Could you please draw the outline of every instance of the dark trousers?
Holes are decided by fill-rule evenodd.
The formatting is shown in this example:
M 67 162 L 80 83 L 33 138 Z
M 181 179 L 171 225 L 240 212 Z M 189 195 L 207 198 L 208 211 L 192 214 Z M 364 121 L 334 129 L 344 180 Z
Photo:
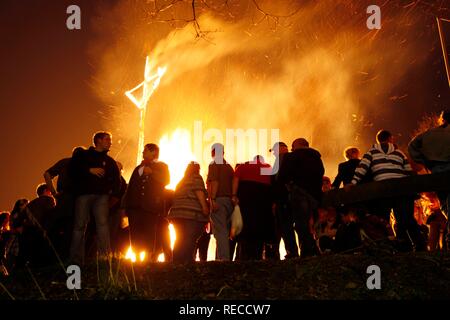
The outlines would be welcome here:
M 172 251 L 170 247 L 170 238 L 169 223 L 167 219 L 150 212 L 142 210 L 130 209 L 128 212 L 130 237 L 133 248 L 136 248 L 135 251 L 148 251 L 151 261 L 157 261 L 158 256 L 160 253 L 164 253 L 166 263 L 172 261 Z
M 317 254 L 318 250 L 310 228 L 310 218 L 317 217 L 318 201 L 314 199 L 311 195 L 301 188 L 294 185 L 292 185 L 290 193 L 290 203 L 296 232 L 297 232 L 299 240 L 301 256 L 304 257 Z
M 393 198 L 381 200 L 380 204 L 382 212 L 389 212 L 392 208 L 396 222 L 396 238 L 401 241 L 412 241 L 412 244 L 416 246 L 416 250 L 420 247 L 421 250 L 425 245 L 425 240 L 423 239 L 417 222 L 414 218 L 414 197 L 396 197 L 398 198 Z
M 256 260 L 262 260 L 263 256 L 263 251 L 264 243 L 262 239 L 252 238 L 247 238 L 245 239 L 239 240 L 237 249 L 238 253 L 238 257 L 237 260 L 241 261 Z
M 49 231 L 49 235 L 57 251 L 60 255 L 63 260 L 68 258 L 72 236 L 74 219 L 75 203 L 75 195 L 67 193 L 59 194 L 56 200 L 56 213 L 53 228 Z
M 276 213 L 277 225 L 281 234 L 281 239 L 282 237 L 285 247 L 286 253 L 286 257 L 298 257 L 298 247 L 297 242 L 295 237 L 294 224 L 292 213 L 289 203 L 285 202 L 277 202 L 276 205 Z
M 204 230 L 205 222 L 200 222 L 195 220 L 185 219 L 173 219 L 171 221 L 174 226 L 177 236 L 174 246 L 173 255 L 173 262 L 178 264 L 194 262 L 196 253 L 197 243 L 202 234 Z
M 208 255 L 208 251 L 210 240 L 211 234 L 205 230 L 203 230 L 203 232 L 199 239 L 197 241 L 197 247 L 200 261 L 205 262 L 207 261 Z

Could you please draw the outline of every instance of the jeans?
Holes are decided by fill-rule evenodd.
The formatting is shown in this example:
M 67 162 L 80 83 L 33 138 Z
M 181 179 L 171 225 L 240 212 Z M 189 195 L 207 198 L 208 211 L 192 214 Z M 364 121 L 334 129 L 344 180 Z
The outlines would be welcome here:
M 230 252 L 230 247 L 229 238 L 231 226 L 231 217 L 234 207 L 230 197 L 219 197 L 215 199 L 219 209 L 211 214 L 212 230 L 214 236 L 217 242 L 217 246 L 216 259 L 220 260 L 231 261 Z
M 197 242 L 202 235 L 204 229 L 205 223 L 194 220 L 186 219 L 174 219 L 171 221 L 174 226 L 177 236 L 174 246 L 173 255 L 173 263 L 187 263 L 194 262 L 196 253 L 197 246 Z
M 108 217 L 109 213 L 109 195 L 103 194 L 91 194 L 87 195 L 82 195 L 77 198 L 75 204 L 75 210 L 74 225 L 70 253 L 70 260 L 74 263 L 81 265 L 84 264 L 85 252 L 85 234 L 91 211 L 93 214 L 95 219 L 97 236 L 97 247 L 100 254 L 107 256 L 110 252 L 110 241 Z

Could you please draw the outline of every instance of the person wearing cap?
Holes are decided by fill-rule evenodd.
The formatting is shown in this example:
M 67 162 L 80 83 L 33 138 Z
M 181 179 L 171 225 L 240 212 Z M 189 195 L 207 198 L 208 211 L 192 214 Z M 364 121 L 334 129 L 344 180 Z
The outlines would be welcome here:
M 292 152 L 287 154 L 280 169 L 279 177 L 280 181 L 288 186 L 289 190 L 289 199 L 296 231 L 298 235 L 301 249 L 301 257 L 317 255 L 319 252 L 310 228 L 310 222 L 312 219 L 317 220 L 319 206 L 322 194 L 322 180 L 324 173 L 324 168 L 320 153 L 316 149 L 310 148 L 307 140 L 303 138 L 298 138 L 292 142 Z
M 231 216 L 234 209 L 232 198 L 232 182 L 234 174 L 233 168 L 228 164 L 224 158 L 224 146 L 219 143 L 214 143 L 211 148 L 211 155 L 213 159 L 208 168 L 207 183 L 207 188 L 209 197 L 211 212 L 211 223 L 213 235 L 217 242 L 216 260 L 230 261 L 231 259 L 229 238 L 231 226 Z
M 409 143 L 408 150 L 412 160 L 415 162 L 423 165 L 433 173 L 440 173 L 450 171 L 450 110 L 447 109 L 441 112 L 438 127 L 432 128 L 418 135 Z M 441 210 L 446 213 L 448 218 L 450 203 L 450 193 L 441 193 L 443 194 L 438 194 L 441 205 Z M 447 245 L 450 241 L 450 236 L 448 231 L 447 234 Z M 450 223 L 446 226 L 450 232 Z
M 298 257 L 298 245 L 295 237 L 294 224 L 291 209 L 290 210 L 288 191 L 284 183 L 279 180 L 279 168 L 283 163 L 285 155 L 289 153 L 288 146 L 283 142 L 276 142 L 269 151 L 274 153 L 275 159 L 271 178 L 271 182 L 273 193 L 273 207 L 275 211 L 276 223 L 277 230 L 279 234 L 278 243 L 280 240 L 280 235 L 283 240 L 286 252 L 285 260 L 286 259 Z

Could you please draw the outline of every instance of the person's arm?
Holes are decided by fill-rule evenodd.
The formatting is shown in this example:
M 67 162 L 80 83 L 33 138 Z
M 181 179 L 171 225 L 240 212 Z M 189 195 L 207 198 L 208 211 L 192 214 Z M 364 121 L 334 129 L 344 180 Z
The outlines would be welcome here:
M 372 162 L 372 155 L 368 151 L 363 157 L 355 171 L 351 184 L 355 185 L 361 181 L 367 173 L 368 172 Z
M 111 179 L 112 185 L 112 196 L 119 198 L 120 193 L 121 189 L 121 185 L 122 181 L 121 180 L 121 176 L 120 171 L 117 165 L 116 161 L 111 158 L 111 169 L 112 181 Z
M 420 134 L 411 141 L 408 146 L 408 152 L 411 158 L 415 163 L 424 164 L 426 160 L 424 156 L 421 151 L 423 143 L 423 134 Z
M 206 199 L 205 192 L 201 190 L 196 190 L 195 193 L 201 205 L 202 209 L 202 213 L 206 216 L 208 216 L 210 212 L 209 211 L 209 210 Z
M 343 167 L 341 163 L 338 167 L 338 173 L 333 182 L 332 185 L 333 188 L 338 189 L 343 181 Z
M 414 172 L 410 164 L 406 155 L 402 152 L 403 162 L 403 168 L 404 170 L 407 175 L 413 175 L 414 173 Z
M 216 196 L 218 191 L 219 185 L 217 167 L 213 165 L 209 166 L 207 182 L 208 186 L 208 191 L 211 208 L 212 211 L 216 211 L 218 208 L 216 201 Z
M 236 175 L 234 175 L 232 182 L 232 200 L 235 206 L 236 205 L 239 203 L 239 198 L 238 200 L 237 194 L 239 183 L 239 177 Z
M 161 170 L 153 170 L 152 168 L 151 173 L 152 179 L 165 186 L 169 184 L 170 182 L 170 173 L 168 167 L 165 163 L 159 163 L 160 167 L 161 165 Z
M 53 183 L 53 178 L 49 172 L 47 171 L 45 171 L 43 176 L 47 186 L 50 190 L 53 196 L 56 196 L 57 194 L 56 190 Z

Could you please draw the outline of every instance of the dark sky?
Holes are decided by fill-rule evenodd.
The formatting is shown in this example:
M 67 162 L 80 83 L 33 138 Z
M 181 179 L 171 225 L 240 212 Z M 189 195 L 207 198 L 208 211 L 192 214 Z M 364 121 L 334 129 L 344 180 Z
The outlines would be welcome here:
M 69 156 L 73 147 L 80 145 L 88 146 L 93 132 L 104 128 L 99 113 L 105 109 L 104 103 L 99 100 L 90 86 L 95 67 L 89 59 L 87 53 L 88 48 L 96 36 L 91 25 L 92 18 L 102 14 L 98 9 L 100 3 L 112 6 L 115 1 L 71 0 L 0 0 L 0 38 L 1 42 L 0 59 L 0 122 L 1 132 L 0 147 L 2 158 L 0 169 L 0 210 L 11 210 L 15 200 L 21 197 L 33 198 L 36 185 L 43 180 L 42 175 L 44 171 L 61 158 Z M 433 111 L 449 101 L 449 92 L 444 72 L 441 51 L 436 49 L 429 59 L 429 68 L 417 70 L 408 75 L 403 85 L 408 87 L 409 99 L 420 101 L 422 106 L 420 112 Z M 82 30 L 69 31 L 66 27 L 66 8 L 73 3 L 82 7 Z M 377 120 L 376 126 L 382 124 L 386 127 L 397 125 L 402 114 Z M 424 86 L 429 88 L 429 96 L 414 96 L 415 87 L 419 93 Z M 405 136 L 415 125 L 417 118 L 404 126 Z M 393 93 L 406 91 L 401 88 L 393 88 Z M 450 28 L 446 25 L 446 29 L 449 34 Z
M 1 130 L 0 149 L 2 153 L 0 176 L 2 183 L 0 198 L 0 209 L 10 210 L 15 200 L 20 197 L 34 198 L 34 187 L 41 181 L 43 172 L 59 159 L 70 155 L 73 147 L 79 145 L 89 145 L 92 132 L 101 129 L 97 114 L 102 105 L 96 98 L 89 87 L 89 81 L 92 71 L 86 56 L 86 49 L 92 36 L 88 26 L 89 17 L 95 14 L 94 5 L 95 1 L 83 1 L 1 0 L 0 5 L 0 37 L 1 41 L 0 62 L 1 77 L 0 88 L 0 124 Z M 82 9 L 82 30 L 70 31 L 66 28 L 66 8 L 71 4 L 78 4 Z

